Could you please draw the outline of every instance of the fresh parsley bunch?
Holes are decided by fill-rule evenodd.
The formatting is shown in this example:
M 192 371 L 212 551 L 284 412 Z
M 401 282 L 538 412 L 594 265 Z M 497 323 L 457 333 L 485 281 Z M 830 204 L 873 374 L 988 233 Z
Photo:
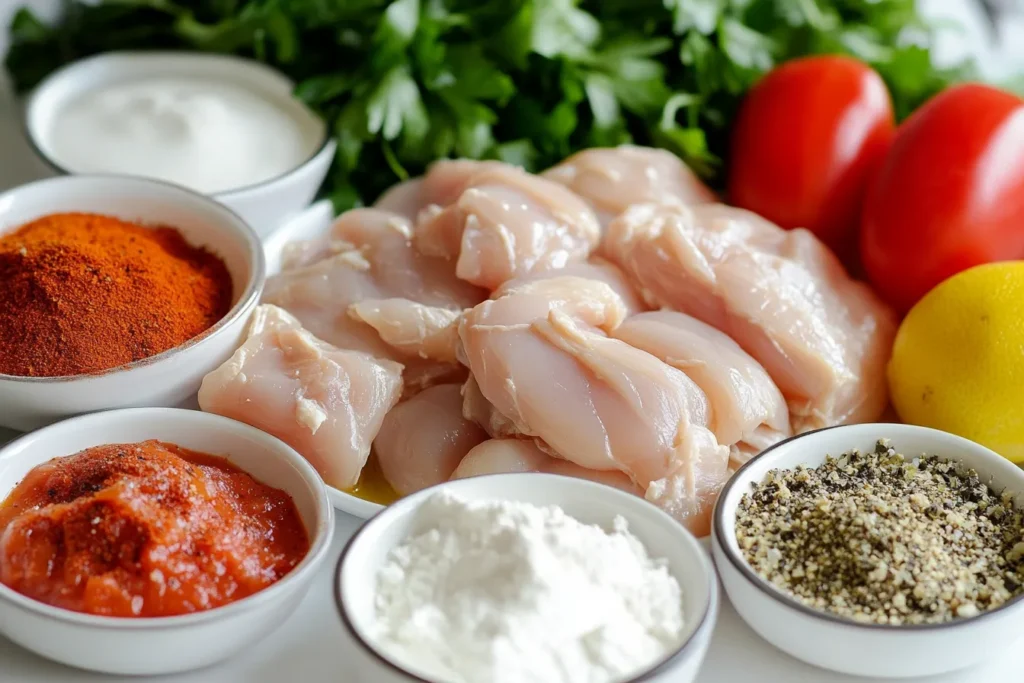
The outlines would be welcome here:
M 371 202 L 393 183 L 421 173 L 432 160 L 443 157 L 496 158 L 539 170 L 582 148 L 630 142 L 662 146 L 678 154 L 710 182 L 720 175 L 730 121 L 744 92 L 776 62 L 804 54 L 844 51 L 870 63 L 885 76 L 901 117 L 963 72 L 936 71 L 929 55 L 930 34 L 910 0 L 108 0 L 97 4 L 71 0 L 60 23 L 48 27 L 24 8 L 14 17 L 6 65 L 19 91 L 29 89 L 62 63 L 106 50 L 177 48 L 239 54 L 268 62 L 297 81 L 297 95 L 326 118 L 340 150 L 325 190 L 339 209 Z

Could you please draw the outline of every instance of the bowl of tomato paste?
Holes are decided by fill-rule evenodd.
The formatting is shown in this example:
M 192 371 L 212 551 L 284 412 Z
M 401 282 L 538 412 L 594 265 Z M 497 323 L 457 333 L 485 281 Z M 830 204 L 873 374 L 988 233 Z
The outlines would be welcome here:
M 206 666 L 228 657 L 271 632 L 296 608 L 325 558 L 333 531 L 333 511 L 320 477 L 306 461 L 283 442 L 252 427 L 215 415 L 170 408 L 138 408 L 98 413 L 68 420 L 20 438 L 0 451 L 0 633 L 39 655 L 76 667 L 113 674 L 167 674 Z

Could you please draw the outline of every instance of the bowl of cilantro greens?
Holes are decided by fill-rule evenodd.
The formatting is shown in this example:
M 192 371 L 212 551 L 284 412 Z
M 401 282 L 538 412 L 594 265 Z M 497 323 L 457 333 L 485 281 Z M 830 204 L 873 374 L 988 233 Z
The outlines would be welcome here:
M 583 148 L 630 142 L 669 148 L 713 185 L 723 172 L 728 130 L 744 92 L 777 62 L 811 53 L 847 53 L 870 63 L 886 80 L 900 118 L 965 71 L 933 68 L 929 49 L 932 35 L 910 0 L 411 0 L 96 0 L 71 0 L 58 22 L 46 23 L 24 8 L 13 17 L 5 65 L 18 91 L 26 92 L 62 64 L 99 52 L 130 49 L 183 49 L 235 54 L 265 61 L 297 82 L 296 94 L 325 119 L 337 142 L 338 153 L 322 192 L 339 210 L 370 203 L 395 182 L 420 174 L 431 161 L 445 157 L 494 158 L 540 170 Z

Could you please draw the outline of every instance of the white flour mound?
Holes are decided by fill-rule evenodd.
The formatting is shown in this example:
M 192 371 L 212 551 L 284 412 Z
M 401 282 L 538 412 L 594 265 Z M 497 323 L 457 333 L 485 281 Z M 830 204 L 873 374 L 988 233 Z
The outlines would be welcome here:
M 377 577 L 375 645 L 391 658 L 426 677 L 449 683 L 603 683 L 622 679 L 657 662 L 680 644 L 683 628 L 681 587 L 662 561 L 651 560 L 622 517 L 616 517 L 612 532 L 578 522 L 559 508 L 500 502 L 471 502 L 439 492 L 420 507 L 411 537 L 392 551 Z

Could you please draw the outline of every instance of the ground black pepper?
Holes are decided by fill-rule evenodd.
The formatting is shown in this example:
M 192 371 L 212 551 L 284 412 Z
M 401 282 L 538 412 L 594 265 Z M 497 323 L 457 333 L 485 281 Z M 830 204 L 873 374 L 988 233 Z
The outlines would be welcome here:
M 812 469 L 773 470 L 742 499 L 737 512 L 736 533 L 743 554 L 755 572 L 806 605 L 859 621 L 892 625 L 937 623 L 973 616 L 1000 605 L 1024 591 L 1024 516 L 1008 494 L 995 493 L 972 469 L 930 455 L 907 459 L 882 439 L 871 453 L 852 451 Z

